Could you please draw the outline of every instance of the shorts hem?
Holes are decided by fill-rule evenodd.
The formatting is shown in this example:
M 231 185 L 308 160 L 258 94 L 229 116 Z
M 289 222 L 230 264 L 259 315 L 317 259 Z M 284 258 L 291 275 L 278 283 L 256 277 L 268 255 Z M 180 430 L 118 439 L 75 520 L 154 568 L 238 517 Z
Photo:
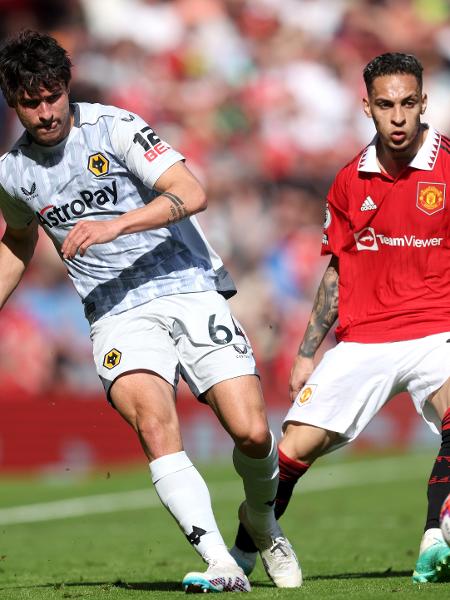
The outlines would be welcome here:
M 214 385 L 222 382 L 228 380 L 235 379 L 239 377 L 250 375 L 254 375 L 260 378 L 260 374 L 256 368 L 255 368 L 250 371 L 240 373 L 232 372 L 234 373 L 225 374 L 221 373 L 221 374 L 214 377 L 209 378 L 204 384 L 201 388 L 192 389 L 191 385 L 190 387 L 191 391 L 196 397 L 202 401 L 199 397 L 204 394 Z
M 113 385 L 119 377 L 135 372 L 144 372 L 156 375 L 164 380 L 176 390 L 177 386 L 177 381 L 169 380 L 169 378 L 154 369 L 151 369 L 147 367 L 135 367 L 122 371 L 115 375 L 114 379 L 107 379 L 100 376 L 101 381 L 103 385 L 105 394 L 108 402 L 114 407 L 113 403 L 110 396 L 110 392 Z
M 313 426 L 319 428 L 339 434 L 339 435 L 348 437 L 347 430 L 346 429 L 342 430 L 342 428 L 331 427 L 327 426 L 322 423 L 318 422 L 314 422 L 310 419 L 290 418 L 287 417 L 283 420 L 282 427 L 284 429 L 286 424 L 290 422 L 295 423 L 300 423 Z

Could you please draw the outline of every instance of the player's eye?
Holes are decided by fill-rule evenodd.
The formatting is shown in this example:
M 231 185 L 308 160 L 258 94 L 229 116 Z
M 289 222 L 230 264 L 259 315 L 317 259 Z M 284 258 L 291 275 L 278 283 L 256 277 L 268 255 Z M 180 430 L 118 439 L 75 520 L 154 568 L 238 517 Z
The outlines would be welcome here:
M 59 93 L 57 93 L 47 98 L 47 102 L 50 104 L 52 104 L 56 102 L 61 96 L 63 94 Z
M 40 103 L 40 100 L 23 100 L 22 99 L 21 104 L 24 108 L 27 108 L 34 109 L 38 107 Z

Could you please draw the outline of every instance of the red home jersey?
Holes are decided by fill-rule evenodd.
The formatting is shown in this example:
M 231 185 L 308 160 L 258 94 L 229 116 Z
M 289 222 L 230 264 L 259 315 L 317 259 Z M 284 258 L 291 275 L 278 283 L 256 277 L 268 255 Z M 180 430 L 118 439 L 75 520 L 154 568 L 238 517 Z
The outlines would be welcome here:
M 354 159 L 339 172 L 329 192 L 322 248 L 322 254 L 335 254 L 339 259 L 339 325 L 336 331 L 338 340 L 372 343 L 412 339 L 450 330 L 450 275 L 449 212 L 446 183 L 450 183 L 450 140 L 430 128 L 424 143 L 415 157 L 399 176 L 394 179 L 380 171 L 376 158 L 376 138 Z

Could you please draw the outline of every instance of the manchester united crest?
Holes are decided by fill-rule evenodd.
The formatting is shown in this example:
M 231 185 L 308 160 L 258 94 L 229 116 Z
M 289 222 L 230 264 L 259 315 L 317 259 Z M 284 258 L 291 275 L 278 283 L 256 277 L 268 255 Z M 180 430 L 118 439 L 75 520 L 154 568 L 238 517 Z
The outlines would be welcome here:
M 316 387 L 317 387 L 316 384 L 311 384 L 303 387 L 299 394 L 297 398 L 297 403 L 301 406 L 305 404 L 310 401 Z
M 446 184 L 442 183 L 438 183 L 418 182 L 417 200 L 416 204 L 418 209 L 428 215 L 432 215 L 444 209 L 445 205 L 445 192 Z

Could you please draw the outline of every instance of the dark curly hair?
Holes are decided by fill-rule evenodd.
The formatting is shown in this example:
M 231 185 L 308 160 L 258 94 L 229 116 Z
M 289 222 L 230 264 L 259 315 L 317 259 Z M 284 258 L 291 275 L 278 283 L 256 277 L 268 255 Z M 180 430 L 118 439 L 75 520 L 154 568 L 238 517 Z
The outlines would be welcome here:
M 37 95 L 41 86 L 51 91 L 63 84 L 67 87 L 70 81 L 72 63 L 65 49 L 60 46 L 55 39 L 48 35 L 30 30 L 23 30 L 13 37 L 6 40 L 0 47 L 0 87 L 9 106 L 13 107 L 17 105 L 18 100 L 25 92 L 31 96 Z
M 374 79 L 381 76 L 399 74 L 410 74 L 416 77 L 420 90 L 422 90 L 422 79 L 423 67 L 419 60 L 414 55 L 402 53 L 394 53 L 385 53 L 376 57 L 366 65 L 363 72 L 363 76 L 368 93 L 370 93 Z

